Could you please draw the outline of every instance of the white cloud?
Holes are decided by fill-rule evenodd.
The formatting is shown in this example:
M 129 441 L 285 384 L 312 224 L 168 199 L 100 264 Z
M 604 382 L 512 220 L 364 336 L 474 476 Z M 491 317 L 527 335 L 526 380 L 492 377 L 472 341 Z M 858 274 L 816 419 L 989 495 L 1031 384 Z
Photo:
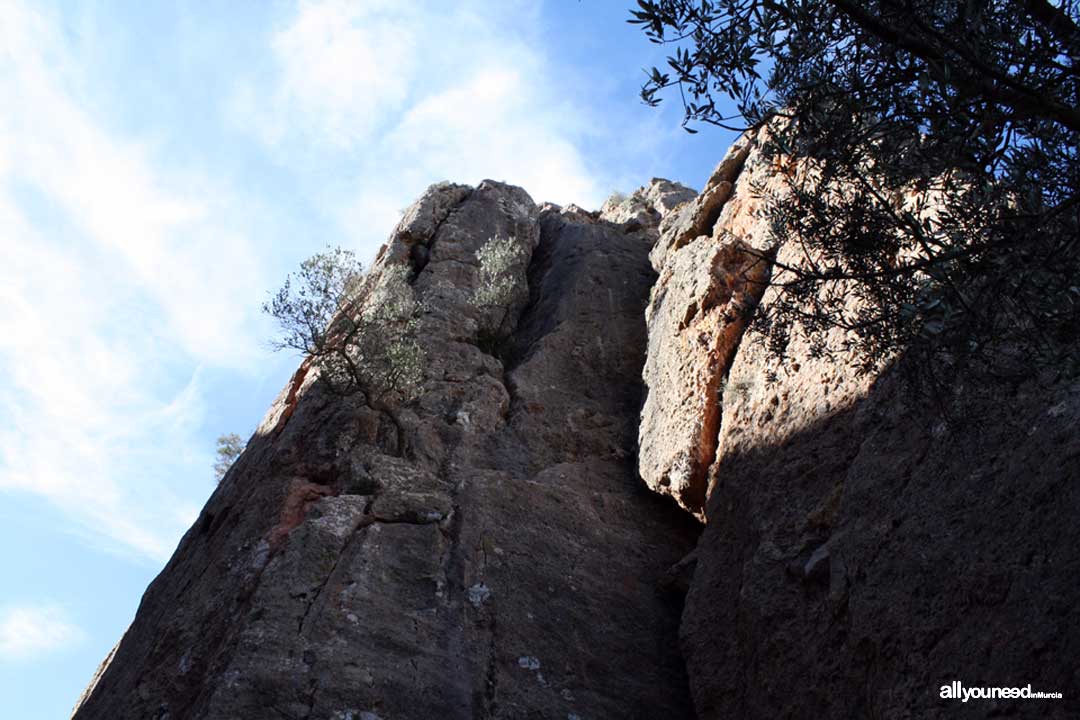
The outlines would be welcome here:
M 475 183 L 488 177 L 521 184 L 537 199 L 597 206 L 611 183 L 599 180 L 581 150 L 591 123 L 564 97 L 556 71 L 529 29 L 536 24 L 537 3 L 524 0 L 402 3 L 392 0 L 302 0 L 260 41 L 266 68 L 247 56 L 239 69 L 222 56 L 220 73 L 238 77 L 231 98 L 201 97 L 208 118 L 219 100 L 232 123 L 216 148 L 227 154 L 246 140 L 270 157 L 258 157 L 236 177 L 276 185 L 281 199 L 298 186 L 308 197 L 273 216 L 235 209 L 246 204 L 216 167 L 200 173 L 197 156 L 183 169 L 164 165 L 159 144 L 128 136 L 107 121 L 108 97 L 101 92 L 102 77 L 88 77 L 77 52 L 97 42 L 92 23 L 76 31 L 30 2 L 0 1 L 0 269 L 0 471 L 0 491 L 41 495 L 67 515 L 66 529 L 107 548 L 163 561 L 196 512 L 198 478 L 209 475 L 210 448 L 201 449 L 198 432 L 209 404 L 202 375 L 223 367 L 247 373 L 260 361 L 255 303 L 267 286 L 263 264 L 329 243 L 352 244 L 369 256 L 386 237 L 398 213 L 430 183 L 444 179 Z M 280 220 L 300 237 L 276 248 L 253 228 L 272 229 Z M 159 133 L 183 133 L 159 117 Z M 142 117 L 139 94 L 128 99 Z
M 231 198 L 208 180 L 171 177 L 153 164 L 154 147 L 116 137 L 88 108 L 84 95 L 93 92 L 52 18 L 14 1 L 0 4 L 0 94 L 6 110 L 0 114 L 0 237 L 5 246 L 0 271 L 0 409 L 6 420 L 0 428 L 0 490 L 41 494 L 75 521 L 69 529 L 106 546 L 163 562 L 187 523 L 174 508 L 190 508 L 191 489 L 180 486 L 199 458 L 189 458 L 203 409 L 196 366 L 242 367 L 258 354 L 252 330 L 252 300 L 263 286 L 253 247 L 223 214 Z
M 461 82 L 441 92 L 430 95 L 409 110 L 386 139 L 395 162 L 426 169 L 432 176 L 454 177 L 455 173 L 474 180 L 486 177 L 507 180 L 527 187 L 537 201 L 551 200 L 563 203 L 595 204 L 599 202 L 598 185 L 574 143 L 573 111 L 561 106 L 557 101 L 532 95 L 528 91 L 535 67 L 481 67 Z
M 424 20 L 414 8 L 395 0 L 358 3 L 345 0 L 331 0 L 327 2 L 304 2 L 294 23 L 272 38 L 272 46 L 281 63 L 283 73 L 275 96 L 276 113 L 299 113 L 314 119 L 321 136 L 334 144 L 347 147 L 368 138 L 406 99 L 411 81 L 417 70 L 418 49 L 415 28 Z M 271 136 L 282 131 L 273 130 Z
M 564 98 L 551 61 L 524 31 L 536 23 L 536 3 L 483 1 L 457 3 L 426 2 L 406 4 L 388 1 L 357 3 L 334 0 L 303 0 L 269 39 L 275 73 L 240 82 L 234 99 L 232 119 L 241 127 L 254 129 L 281 161 L 299 169 L 308 164 L 325 213 L 337 219 L 346 236 L 370 256 L 396 221 L 396 211 L 408 205 L 428 184 L 445 179 L 473 184 L 490 177 L 522 185 L 535 199 L 598 206 L 607 187 L 587 165 L 579 146 L 588 133 L 588 120 Z M 326 165 L 340 171 L 327 180 Z
M 65 213 L 72 223 L 59 242 L 67 244 L 75 232 L 88 237 L 99 249 L 113 279 L 135 287 L 164 312 L 185 349 L 215 362 L 226 362 L 243 353 L 248 340 L 242 303 L 227 302 L 234 296 L 259 285 L 251 263 L 235 262 L 250 255 L 251 247 L 239 237 L 221 237 L 223 228 L 215 227 L 206 191 L 194 197 L 169 189 L 149 158 L 151 147 L 113 137 L 84 109 L 79 97 L 86 83 L 46 18 L 15 2 L 0 7 L 0 58 L 5 70 L 0 76 L 0 96 L 10 99 L 0 120 L 0 157 L 8 158 L 3 180 L 25 183 L 49 197 L 51 214 Z M 205 272 L 229 261 L 228 282 L 208 282 Z
M 71 622 L 66 611 L 58 605 L 29 605 L 25 606 L 11 606 L 0 610 L 0 660 L 16 661 L 30 659 L 51 652 L 60 650 L 82 641 L 85 635 L 81 629 Z

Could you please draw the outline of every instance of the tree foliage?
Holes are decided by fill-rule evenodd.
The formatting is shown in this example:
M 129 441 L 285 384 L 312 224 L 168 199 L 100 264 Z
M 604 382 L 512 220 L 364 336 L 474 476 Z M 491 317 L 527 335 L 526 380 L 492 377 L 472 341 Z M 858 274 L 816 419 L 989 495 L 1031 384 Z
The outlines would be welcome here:
M 702 123 L 734 128 L 770 126 L 763 152 L 781 166 L 783 157 L 798 157 L 802 171 L 787 174 L 784 191 L 766 199 L 775 240 L 803 250 L 800 261 L 776 266 L 772 281 L 784 291 L 756 321 L 780 356 L 793 331 L 820 338 L 822 329 L 842 326 L 867 371 L 902 349 L 925 348 L 930 365 L 982 362 L 1001 371 L 1011 356 L 1018 371 L 1035 361 L 1075 372 L 1080 312 L 1080 25 L 1075 1 L 906 0 L 761 2 L 749 0 L 640 0 L 629 22 L 640 24 L 651 41 L 674 46 L 666 69 L 653 68 L 641 92 L 644 101 L 655 106 L 669 88 L 678 88 L 684 107 L 684 127 Z
M 484 350 L 493 350 L 501 336 L 514 299 L 514 292 L 516 285 L 514 273 L 522 264 L 524 254 L 520 245 L 512 238 L 496 235 L 488 240 L 477 252 L 477 258 L 479 265 L 479 279 L 472 298 L 473 305 L 490 315 L 487 326 L 482 319 L 480 331 L 480 344 Z
M 216 481 L 220 483 L 230 468 L 246 447 L 245 443 L 240 436 L 234 433 L 220 435 L 216 441 L 216 459 L 213 467 Z
M 522 258 L 522 251 L 519 245 L 511 238 L 496 236 L 489 239 L 477 253 L 480 270 L 478 284 L 474 294 L 473 300 L 476 305 L 483 308 L 502 308 L 508 306 L 513 300 L 514 281 L 512 271 Z
M 421 308 L 408 281 L 409 269 L 402 265 L 388 265 L 375 274 L 365 274 L 362 265 L 351 251 L 335 247 L 303 261 L 298 272 L 290 275 L 281 289 L 262 308 L 278 321 L 283 335 L 271 344 L 276 349 L 295 349 L 313 360 L 334 389 L 342 393 L 365 392 L 371 402 L 378 402 L 393 392 L 405 401 L 414 397 L 422 380 L 424 352 L 415 339 Z

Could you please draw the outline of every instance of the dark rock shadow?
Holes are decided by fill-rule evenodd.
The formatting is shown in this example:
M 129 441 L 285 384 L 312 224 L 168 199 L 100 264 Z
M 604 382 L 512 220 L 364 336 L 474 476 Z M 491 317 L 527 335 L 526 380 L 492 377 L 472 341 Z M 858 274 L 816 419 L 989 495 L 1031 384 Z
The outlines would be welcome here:
M 949 423 L 931 406 L 905 402 L 902 384 L 892 371 L 878 380 L 866 397 L 792 435 L 721 460 L 708 506 L 709 519 L 698 548 L 698 561 L 680 632 L 699 718 L 838 718 L 1076 717 L 1080 699 L 1080 582 L 1080 386 L 1028 384 L 945 399 L 953 409 Z M 939 690 L 956 679 L 969 687 L 1004 686 L 1063 692 L 1064 700 L 946 700 Z

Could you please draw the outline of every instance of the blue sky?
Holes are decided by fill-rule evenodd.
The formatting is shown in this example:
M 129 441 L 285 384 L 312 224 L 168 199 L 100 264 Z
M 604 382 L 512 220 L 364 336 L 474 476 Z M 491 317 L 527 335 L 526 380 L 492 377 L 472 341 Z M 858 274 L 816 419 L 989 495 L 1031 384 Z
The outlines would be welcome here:
M 731 139 L 719 131 L 690 136 L 678 127 L 680 108 L 648 109 L 636 99 L 642 68 L 662 61 L 662 53 L 625 21 L 630 0 L 409 2 L 398 0 L 282 2 L 58 2 L 3 0 L 0 14 L 0 412 L 0 716 L 25 720 L 64 718 L 95 668 L 128 624 L 145 589 L 211 492 L 214 439 L 223 432 L 250 433 L 298 360 L 265 347 L 274 330 L 259 305 L 304 258 L 328 245 L 344 245 L 369 260 L 407 205 L 429 184 L 444 179 L 475 183 L 488 176 L 524 186 L 534 198 L 595 208 L 614 190 L 629 191 L 656 175 L 700 187 Z

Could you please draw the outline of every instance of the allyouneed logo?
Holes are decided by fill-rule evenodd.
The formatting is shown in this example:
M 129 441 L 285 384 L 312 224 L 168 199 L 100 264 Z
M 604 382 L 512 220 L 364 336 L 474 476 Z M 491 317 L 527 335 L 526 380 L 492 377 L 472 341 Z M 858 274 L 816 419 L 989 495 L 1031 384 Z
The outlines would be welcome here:
M 1061 699 L 1063 695 L 1059 692 L 1053 692 L 1033 691 L 1030 684 L 1022 688 L 1018 687 L 964 687 L 960 681 L 953 681 L 950 685 L 941 686 L 940 697 L 944 699 L 958 699 L 962 702 L 966 702 L 970 699 Z

